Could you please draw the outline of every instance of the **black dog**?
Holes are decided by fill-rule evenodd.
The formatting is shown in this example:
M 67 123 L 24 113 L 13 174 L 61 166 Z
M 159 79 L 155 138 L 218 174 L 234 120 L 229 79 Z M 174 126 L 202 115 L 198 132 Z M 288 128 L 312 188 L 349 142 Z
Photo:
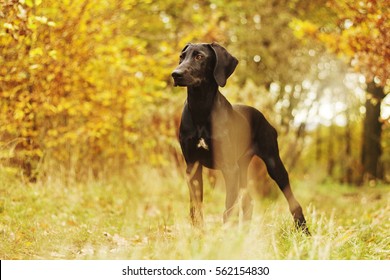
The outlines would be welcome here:
M 238 217 L 239 209 L 240 190 L 244 190 L 247 183 L 247 169 L 252 158 L 255 154 L 265 162 L 269 175 L 275 180 L 287 200 L 297 228 L 302 229 L 305 233 L 309 234 L 305 219 L 300 205 L 293 195 L 290 185 L 288 174 L 280 158 L 279 154 L 276 131 L 259 111 L 252 107 L 243 105 L 231 105 L 227 99 L 220 93 L 218 87 L 225 86 L 227 79 L 233 73 L 239 61 L 227 52 L 222 46 L 212 42 L 212 44 L 187 44 L 181 52 L 179 65 L 172 73 L 175 85 L 187 87 L 187 98 L 182 115 L 179 137 L 181 147 L 187 166 L 186 170 L 190 192 L 190 214 L 194 225 L 203 225 L 203 219 L 202 207 L 203 193 L 202 166 L 222 171 L 226 185 L 226 196 L 224 218 L 224 222 Z M 242 212 L 245 220 L 250 220 L 252 215 L 252 199 L 247 191 L 242 191 Z

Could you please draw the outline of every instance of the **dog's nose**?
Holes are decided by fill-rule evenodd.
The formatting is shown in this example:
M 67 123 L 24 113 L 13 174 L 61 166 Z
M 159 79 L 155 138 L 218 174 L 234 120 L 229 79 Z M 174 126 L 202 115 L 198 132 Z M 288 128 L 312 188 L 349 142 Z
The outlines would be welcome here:
M 176 78 L 180 78 L 183 77 L 184 71 L 176 69 L 176 70 L 173 71 L 171 75 L 172 75 L 172 77 L 176 79 Z

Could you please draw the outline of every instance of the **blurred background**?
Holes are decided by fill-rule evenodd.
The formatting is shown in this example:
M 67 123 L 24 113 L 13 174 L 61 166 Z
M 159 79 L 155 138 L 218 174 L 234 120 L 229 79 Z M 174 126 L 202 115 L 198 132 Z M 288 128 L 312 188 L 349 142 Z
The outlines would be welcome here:
M 390 6 L 388 0 L 311 0 L 253 0 L 232 1 L 222 0 L 198 1 L 176 0 L 77 0 L 0 0 L 0 151 L 1 167 L 10 174 L 23 174 L 24 178 L 33 181 L 59 171 L 77 180 L 114 174 L 129 174 L 140 168 L 146 172 L 150 167 L 162 170 L 184 169 L 177 134 L 182 107 L 186 97 L 185 88 L 174 88 L 170 74 L 177 64 L 180 51 L 187 42 L 217 42 L 226 47 L 240 62 L 235 72 L 221 91 L 231 102 L 251 105 L 262 111 L 279 132 L 279 141 L 282 157 L 288 169 L 298 178 L 316 176 L 318 180 L 331 180 L 339 183 L 355 185 L 390 181 L 390 99 L 389 94 L 390 52 Z M 257 169 L 253 175 L 260 177 L 266 172 L 259 161 L 253 163 Z

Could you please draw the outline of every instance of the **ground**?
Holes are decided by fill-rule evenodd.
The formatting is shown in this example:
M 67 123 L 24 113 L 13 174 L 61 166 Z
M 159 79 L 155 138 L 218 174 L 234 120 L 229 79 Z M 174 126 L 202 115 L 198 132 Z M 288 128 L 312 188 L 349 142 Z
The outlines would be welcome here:
M 176 170 L 162 174 L 159 170 L 147 169 L 136 172 L 136 176 L 128 176 L 93 179 L 77 182 L 69 178 L 50 175 L 36 183 L 28 183 L 20 176 L 5 168 L 0 168 L 0 232 L 2 239 L 0 246 L 0 259 L 370 259 L 390 259 L 390 186 L 360 187 L 343 186 L 330 183 L 315 184 L 309 179 L 293 181 L 294 190 L 304 209 L 312 235 L 308 237 L 295 230 L 284 197 L 256 199 L 254 215 L 250 228 L 222 226 L 224 191 L 219 187 L 212 188 L 206 179 L 205 188 L 205 229 L 201 231 L 192 227 L 188 218 L 188 192 L 183 174 Z

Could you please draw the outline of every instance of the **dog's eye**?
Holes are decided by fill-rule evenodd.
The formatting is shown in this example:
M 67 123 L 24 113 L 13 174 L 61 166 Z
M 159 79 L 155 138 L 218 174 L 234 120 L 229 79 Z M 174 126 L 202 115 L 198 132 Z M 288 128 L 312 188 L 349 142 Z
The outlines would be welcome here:
M 199 54 L 198 53 L 195 57 L 196 60 L 200 60 L 203 59 L 203 55 Z

